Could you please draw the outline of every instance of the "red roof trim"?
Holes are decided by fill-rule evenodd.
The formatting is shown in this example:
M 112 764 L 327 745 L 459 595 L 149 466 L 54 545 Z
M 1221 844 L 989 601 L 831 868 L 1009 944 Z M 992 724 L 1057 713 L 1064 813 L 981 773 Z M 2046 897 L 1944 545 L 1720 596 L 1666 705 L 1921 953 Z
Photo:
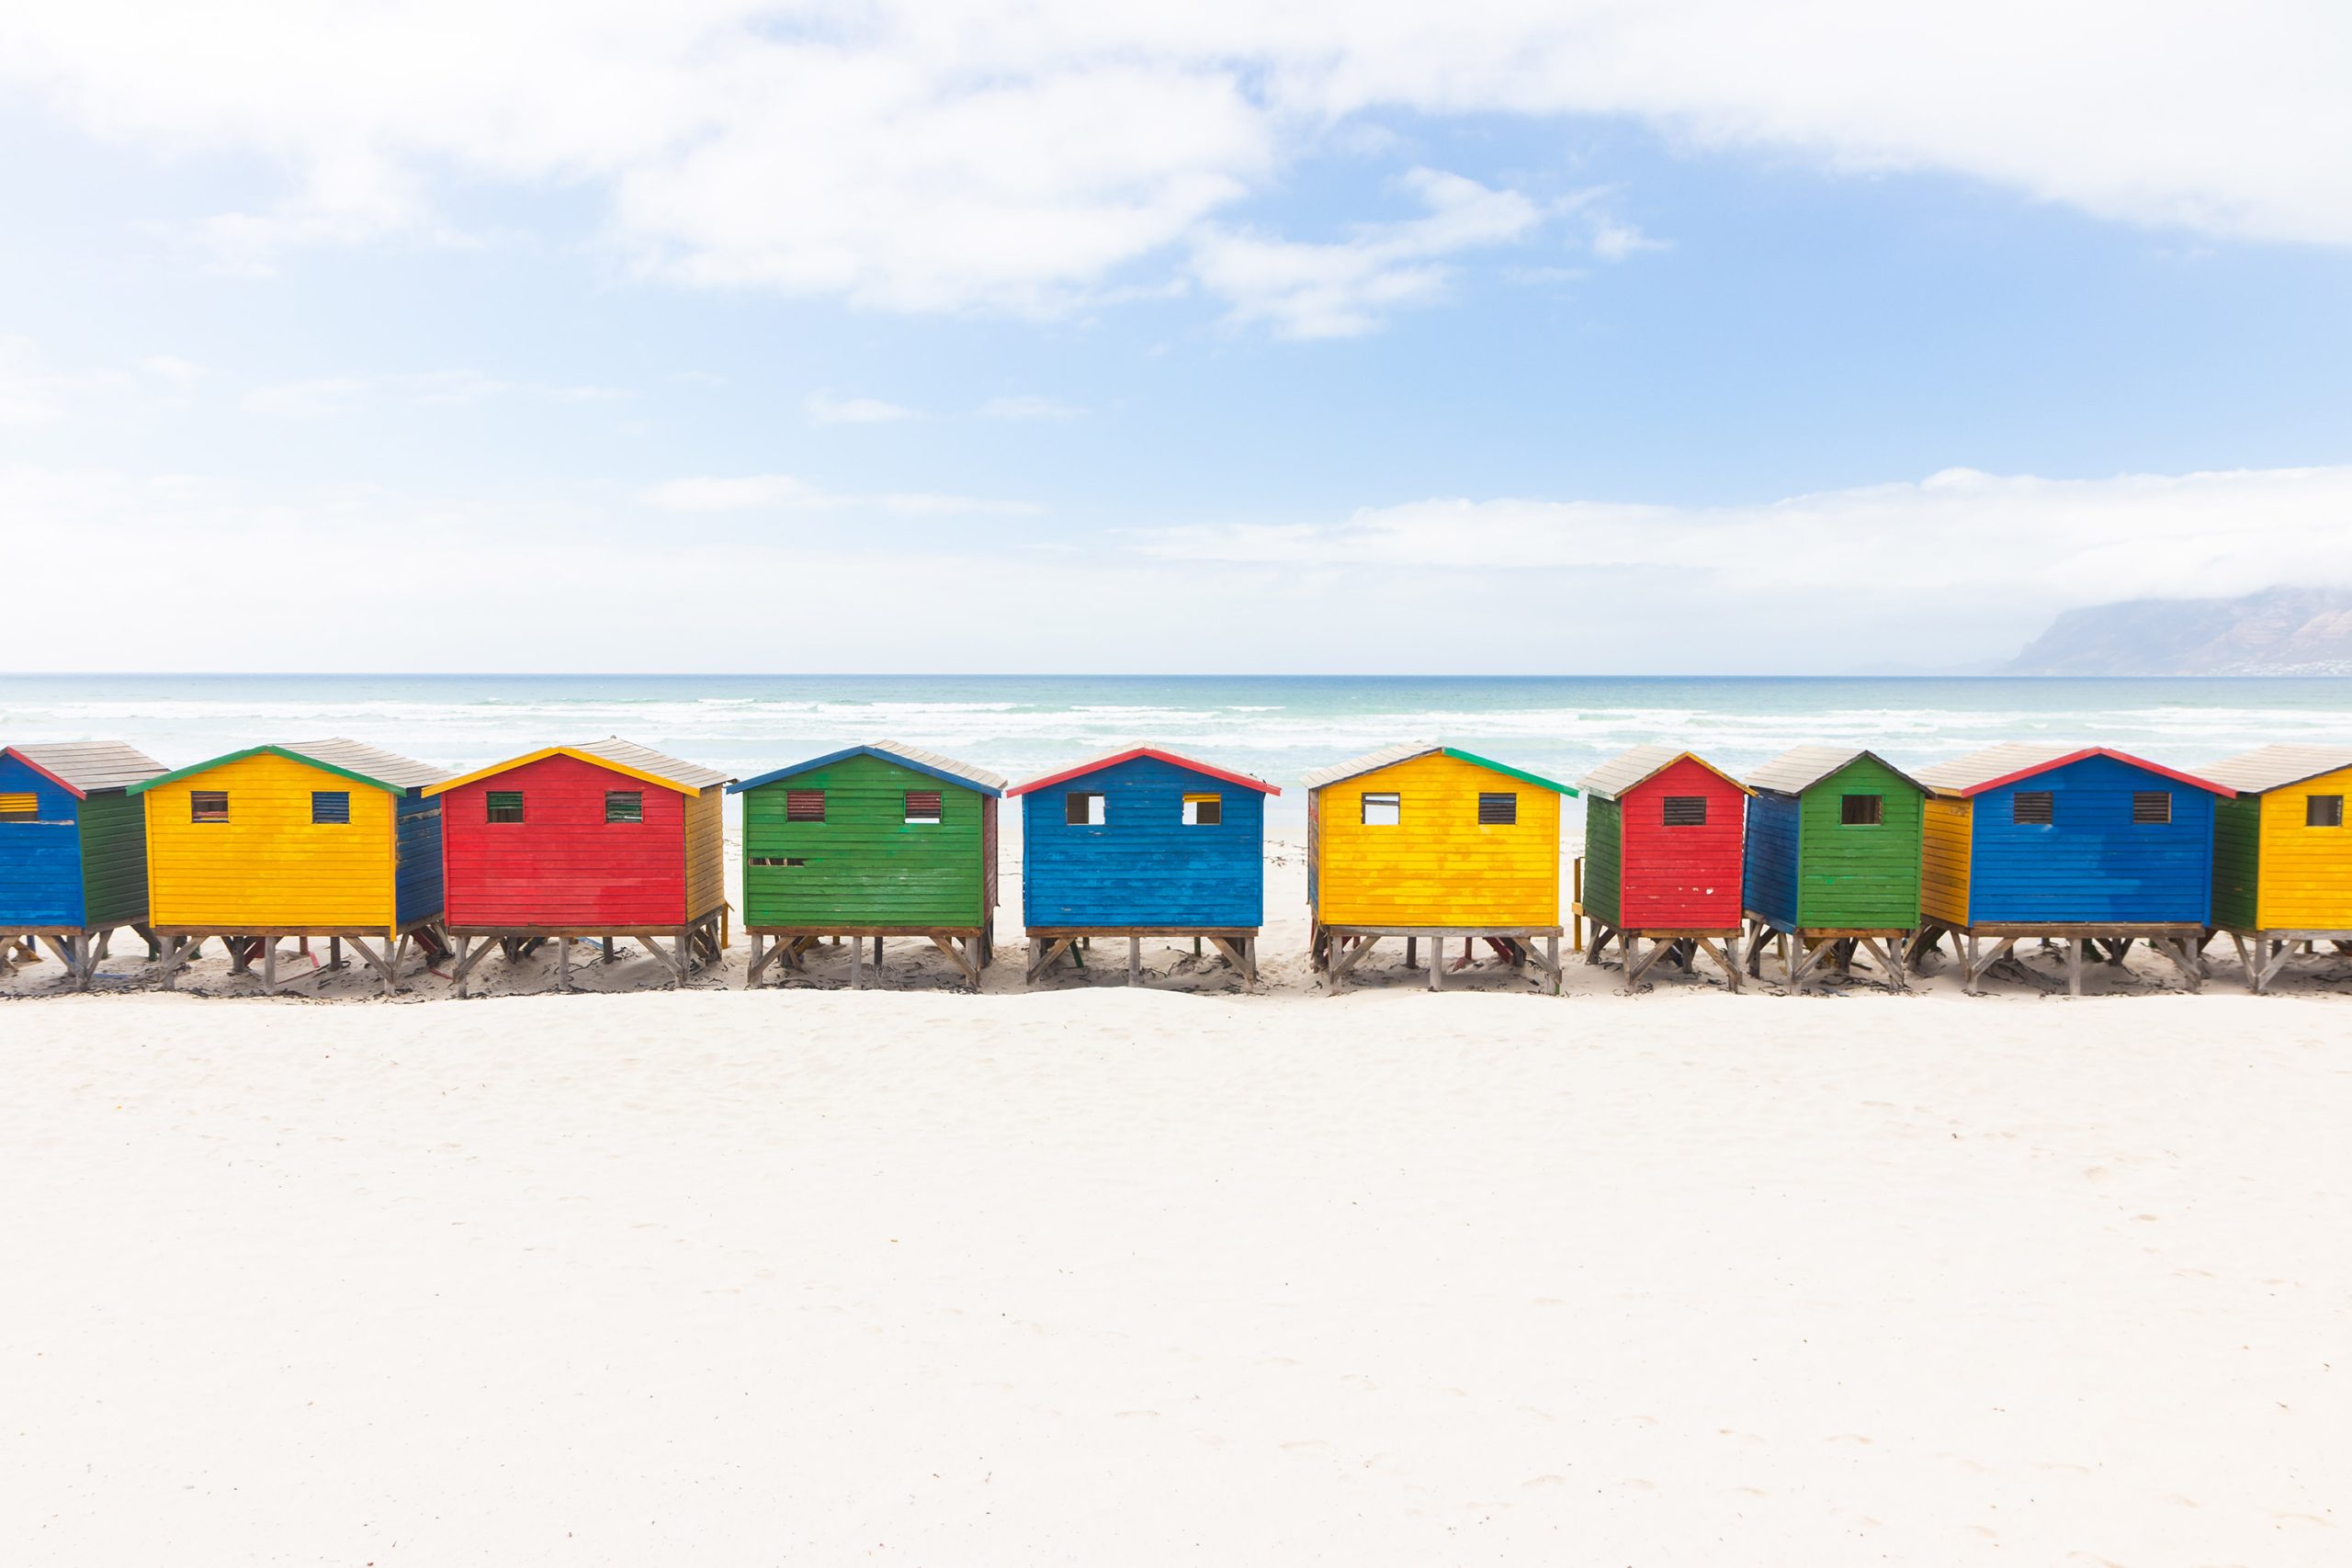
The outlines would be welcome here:
M 1018 796 L 1113 767 L 1140 758 L 1149 758 L 1272 796 L 1282 794 L 1279 788 L 1266 782 L 1156 748 L 1138 747 L 1018 784 L 1006 792 L 1008 795 Z
M 68 792 L 77 800 L 87 799 L 87 792 L 58 775 L 24 754 L 13 746 L 0 750 L 0 754 L 14 759 Z
M 2235 790 L 2126 752 L 2104 747 L 2091 747 L 1971 786 L 1948 793 L 1961 798 L 1970 798 L 2013 783 L 2042 774 L 2095 757 L 2105 757 L 2201 789 L 2225 798 L 2235 797 Z

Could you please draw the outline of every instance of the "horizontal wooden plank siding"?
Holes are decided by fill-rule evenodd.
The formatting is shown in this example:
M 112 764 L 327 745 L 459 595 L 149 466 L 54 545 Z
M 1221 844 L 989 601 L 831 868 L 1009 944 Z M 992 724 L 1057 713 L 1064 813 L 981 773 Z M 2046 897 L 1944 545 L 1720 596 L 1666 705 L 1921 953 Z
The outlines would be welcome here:
M 751 788 L 743 793 L 744 923 L 751 926 L 888 926 L 971 928 L 982 923 L 988 892 L 994 800 L 978 792 L 868 753 L 851 756 Z M 906 795 L 910 792 L 937 792 L 942 819 L 934 824 L 906 821 Z M 790 821 L 786 807 L 791 794 L 823 793 L 823 821 Z M 759 864 L 761 861 L 800 861 L 798 865 Z
M 402 926 L 436 919 L 442 914 L 447 892 L 443 834 L 444 810 L 441 797 L 401 798 L 396 807 L 396 919 Z
M 2307 800 L 2312 795 L 2352 795 L 2352 768 L 2269 791 L 2260 797 L 2260 878 L 2258 919 L 2261 929 L 2352 930 L 2352 827 L 2308 827 Z
M 1089 773 L 1021 796 L 1023 807 L 1023 919 L 1025 927 L 1188 927 L 1249 929 L 1263 924 L 1263 796 L 1257 791 L 1147 756 Z M 1068 795 L 1087 791 L 1105 795 L 1105 819 L 1100 826 L 1072 825 L 1066 820 Z M 1182 820 L 1186 793 L 1220 795 L 1220 822 L 1190 827 Z
M 118 791 L 93 794 L 82 803 L 81 822 L 85 922 L 95 927 L 145 923 L 149 914 L 144 810 L 142 801 Z
M 437 796 L 447 875 L 446 918 L 459 928 L 551 927 L 618 929 L 680 926 L 697 912 L 687 908 L 688 813 L 679 793 L 567 753 L 556 753 L 461 784 Z M 638 821 L 607 822 L 607 793 L 639 794 L 641 800 Z M 522 821 L 490 821 L 490 796 L 521 795 Z
M 1555 791 L 1442 752 L 1431 752 L 1327 784 L 1317 791 L 1315 905 L 1318 920 L 1333 925 L 1543 927 L 1560 923 L 1560 797 Z M 1362 798 L 1367 794 L 1398 795 L 1397 820 L 1392 825 L 1366 824 Z M 1515 795 L 1514 823 L 1481 822 L 1481 795 Z
M 724 820 L 724 785 L 714 785 L 684 801 L 685 902 L 689 919 L 709 913 L 726 901 Z
M 1623 821 L 1617 802 L 1612 799 L 1592 796 L 1587 803 L 1582 903 L 1587 915 L 1605 926 L 1620 926 L 1623 858 Z
M 394 802 L 389 794 L 284 757 L 263 752 L 159 784 L 140 796 L 145 805 L 152 911 L 156 924 L 231 930 L 286 927 L 389 929 L 396 918 Z M 312 823 L 311 793 L 320 790 L 349 793 L 350 821 L 334 826 Z M 189 795 L 197 790 L 227 792 L 231 818 L 224 823 L 192 823 Z
M 2215 925 L 2242 931 L 2257 929 L 2260 919 L 2260 866 L 2265 804 L 2262 796 L 2253 795 L 2216 802 L 2212 919 Z
M 44 926 L 78 927 L 85 923 L 80 829 L 80 800 L 45 775 L 13 758 L 0 757 L 0 793 L 34 795 L 35 820 L 0 822 L 0 928 Z
M 1953 927 L 1969 924 L 1970 874 L 1972 846 L 1973 803 L 1967 799 L 1930 796 L 1923 804 L 1922 915 Z
M 2211 917 L 2214 796 L 2207 791 L 2109 757 L 2094 756 L 1984 792 L 1973 798 L 1970 906 L 1973 923 L 2203 923 Z M 2013 800 L 2020 791 L 2051 794 L 2053 820 L 2045 824 L 2015 822 Z M 2171 821 L 2161 825 L 2133 821 L 2133 795 L 2140 793 L 2169 795 Z
M 1865 755 L 1816 783 L 1804 793 L 1798 919 L 1803 929 L 1910 930 L 1917 924 L 1920 897 L 1924 791 L 1873 758 Z M 1843 821 L 1844 799 L 1849 795 L 1879 796 L 1882 820 L 1875 824 L 1848 824 Z
M 1744 870 L 1745 907 L 1781 929 L 1796 930 L 1799 919 L 1798 880 L 1804 813 L 1798 796 L 1763 792 L 1749 802 Z

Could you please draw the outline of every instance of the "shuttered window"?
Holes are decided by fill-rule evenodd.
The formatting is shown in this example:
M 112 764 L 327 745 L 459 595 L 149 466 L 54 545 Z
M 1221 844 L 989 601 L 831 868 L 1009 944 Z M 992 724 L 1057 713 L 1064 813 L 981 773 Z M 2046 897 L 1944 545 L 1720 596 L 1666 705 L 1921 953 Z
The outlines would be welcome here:
M 1703 826 L 1707 823 L 1708 802 L 1705 796 L 1667 796 L 1663 803 L 1663 825 L 1667 827 Z
M 1361 796 L 1362 822 L 1367 826 L 1397 826 L 1401 820 L 1401 796 L 1396 793 L 1365 793 Z
M 1481 793 L 1478 797 L 1478 823 L 1483 826 L 1502 825 L 1516 825 L 1518 795 L 1514 793 Z
M 2306 827 L 2341 828 L 2344 824 L 2344 796 L 2340 795 L 2313 795 L 2306 797 Z
M 0 793 L 0 821 L 12 820 L 32 820 L 37 818 L 38 804 L 36 795 L 31 793 Z
M 524 794 L 520 791 L 486 791 L 486 821 L 495 824 L 519 824 L 525 821 Z
M 1081 826 L 1103 826 L 1107 817 L 1106 797 L 1102 793 L 1072 792 L 1066 796 L 1066 825 Z
M 1843 795 L 1841 798 L 1841 826 L 1883 825 L 1883 797 L 1879 795 Z
M 910 824 L 937 824 L 943 820 L 943 791 L 909 791 L 904 793 L 904 822 Z
M 1222 796 L 1216 794 L 1188 794 L 1183 798 L 1182 819 L 1185 826 L 1214 826 L 1221 824 Z
M 642 822 L 642 791 L 607 791 L 605 795 L 605 821 L 609 824 L 630 824 Z
M 225 823 L 230 820 L 228 795 L 226 792 L 208 791 L 192 791 L 190 795 L 191 821 L 198 823 Z
M 765 856 L 752 856 L 750 863 L 754 867 L 798 867 L 807 864 L 804 858 Z
M 2012 797 L 2012 821 L 2019 825 L 2051 825 L 2054 823 L 2054 797 L 2052 792 L 2019 792 Z
M 786 818 L 788 822 L 821 822 L 826 820 L 826 804 L 825 792 L 820 790 L 795 790 L 787 792 Z
M 2132 820 L 2135 824 L 2164 825 L 2172 822 L 2172 795 L 2166 792 L 2137 792 L 2132 796 Z
M 350 821 L 350 796 L 347 791 L 314 791 L 311 795 L 311 820 L 314 825 L 347 825 Z

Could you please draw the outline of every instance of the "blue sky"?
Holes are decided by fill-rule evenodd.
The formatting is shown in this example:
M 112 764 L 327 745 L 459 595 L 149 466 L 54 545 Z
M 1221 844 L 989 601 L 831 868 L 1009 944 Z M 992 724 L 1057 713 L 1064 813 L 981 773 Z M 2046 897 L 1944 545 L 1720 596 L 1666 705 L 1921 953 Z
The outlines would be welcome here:
M 0 505 L 56 548 L 111 551 L 123 629 L 93 649 L 85 606 L 49 600 L 27 611 L 40 667 L 1849 671 L 1996 660 L 2061 608 L 2132 594 L 2225 592 L 2352 572 L 2352 199 L 2345 21 L 2317 7 L 2256 7 L 2223 36 L 2114 14 L 2115 31 L 2055 29 L 1994 6 L 1959 33 L 1879 28 L 1872 8 L 1820 4 L 1785 44 L 1728 6 L 1471 6 L 1442 31 L 1349 6 L 1270 32 L 1246 8 L 1145 25 L 1053 5 L 1001 8 L 708 6 L 664 20 L 585 5 L 557 38 L 527 8 L 388 6 L 362 39 L 262 3 L 211 16 L 108 6 L 1 24 Z

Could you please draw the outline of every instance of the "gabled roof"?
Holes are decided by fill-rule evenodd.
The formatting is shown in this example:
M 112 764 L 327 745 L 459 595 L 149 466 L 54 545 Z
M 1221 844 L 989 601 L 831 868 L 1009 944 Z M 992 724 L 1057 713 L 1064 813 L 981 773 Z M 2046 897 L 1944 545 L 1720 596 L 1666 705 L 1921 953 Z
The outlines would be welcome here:
M 81 799 L 92 793 L 124 789 L 165 773 L 163 765 L 124 743 L 102 741 L 6 747 L 0 755 L 12 756 Z
M 2274 743 L 2214 763 L 2204 769 L 2205 777 L 2242 794 L 2260 794 L 2306 781 L 2328 773 L 2352 768 L 2352 748 Z
M 1311 792 L 1350 779 L 1430 755 L 1443 755 L 1465 763 L 1521 780 L 1566 795 L 1577 795 L 1577 788 L 1455 748 L 1427 742 L 1408 742 L 1385 747 L 1337 764 L 1306 772 L 1299 782 Z
M 2007 743 L 1988 748 L 1920 770 L 1917 780 L 1937 795 L 1965 798 L 2090 758 L 2103 757 L 2222 795 L 2235 795 L 2234 789 L 2105 746 L 2066 750 L 2027 743 Z
M 1752 790 L 1798 795 L 1856 761 L 1866 759 L 1876 762 L 1914 786 L 1924 790 L 1927 785 L 1870 750 L 1800 744 L 1751 771 L 1745 782 Z
M 1579 780 L 1579 785 L 1590 796 L 1613 800 L 1681 761 L 1690 760 L 1747 795 L 1756 793 L 1746 784 L 1691 752 L 1662 745 L 1640 745 L 1625 750 L 1596 766 Z
M 696 795 L 710 787 L 729 783 L 729 776 L 721 772 L 693 764 L 615 737 L 597 741 L 549 747 L 490 765 L 458 776 L 443 779 L 425 789 L 424 794 L 434 795 L 554 756 L 564 756 L 686 795 Z
M 1001 797 L 1009 782 L 1002 776 L 933 751 L 891 740 L 876 740 L 833 751 L 807 761 L 771 771 L 730 785 L 729 792 L 738 794 L 853 757 L 868 755 L 946 782 L 972 789 L 989 797 Z
M 324 740 L 257 746 L 210 759 L 133 784 L 127 793 L 137 794 L 258 755 L 275 755 L 400 795 L 447 778 L 446 770 L 344 738 Z
M 1282 793 L 1277 786 L 1253 776 L 1216 767 L 1161 749 L 1150 747 L 1136 747 L 1091 759 L 1066 769 L 1012 787 L 1005 793 L 1015 797 L 1139 758 L 1150 758 L 1176 767 L 1211 776 L 1238 786 L 1271 795 Z

